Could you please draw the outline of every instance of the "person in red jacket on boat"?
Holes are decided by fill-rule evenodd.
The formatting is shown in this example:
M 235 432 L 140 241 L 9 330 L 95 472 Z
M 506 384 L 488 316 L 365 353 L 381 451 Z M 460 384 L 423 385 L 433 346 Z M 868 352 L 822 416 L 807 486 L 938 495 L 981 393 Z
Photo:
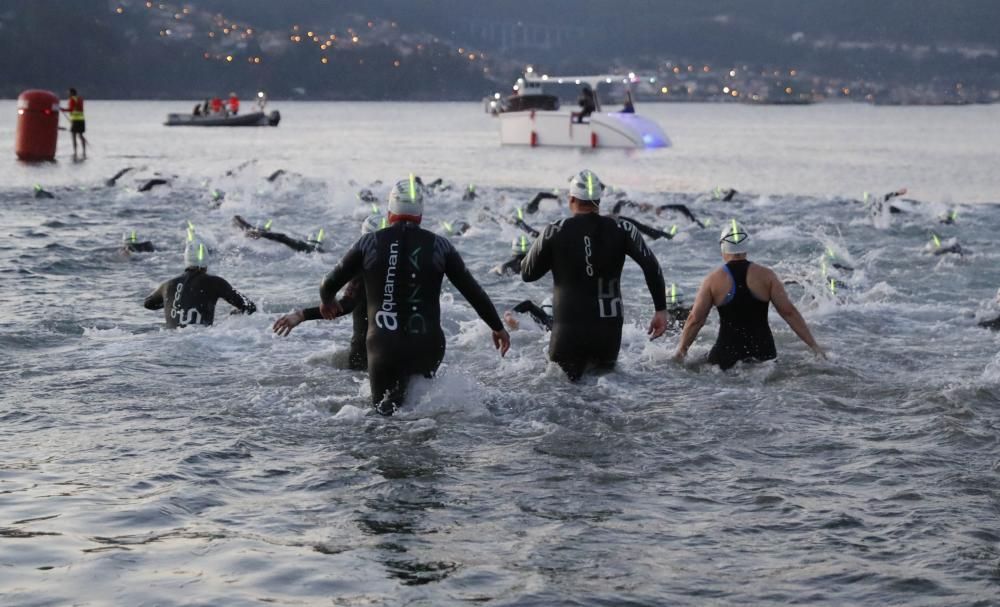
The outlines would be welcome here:
M 240 101 L 235 92 L 231 92 L 229 96 L 228 103 L 229 114 L 234 116 L 238 114 L 240 105 Z
M 220 97 L 217 96 L 212 98 L 211 103 L 211 112 L 214 114 L 219 114 L 223 112 L 223 103 Z

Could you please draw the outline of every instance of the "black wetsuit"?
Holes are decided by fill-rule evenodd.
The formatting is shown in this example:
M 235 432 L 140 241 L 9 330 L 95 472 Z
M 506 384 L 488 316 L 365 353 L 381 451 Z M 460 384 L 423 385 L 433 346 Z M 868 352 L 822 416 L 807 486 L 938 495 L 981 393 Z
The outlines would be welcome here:
M 525 257 L 525 254 L 521 254 L 519 253 L 495 269 L 496 273 L 506 276 L 507 275 L 515 275 L 520 274 L 522 261 Z
M 662 238 L 666 238 L 670 241 L 673 237 L 673 234 L 652 227 L 642 223 L 632 218 L 623 216 L 618 216 L 617 219 L 628 222 L 634 225 L 638 231 L 645 236 L 655 240 Z
M 528 313 L 538 325 L 546 331 L 552 331 L 553 320 L 551 316 L 546 312 L 544 308 L 539 306 L 530 300 L 525 300 L 514 306 L 513 311 L 520 313 Z
M 549 199 L 559 200 L 558 196 L 552 193 L 546 192 L 540 192 L 524 207 L 524 211 L 530 214 L 536 213 L 539 209 L 539 205 L 542 200 Z
M 280 243 L 298 252 L 304 252 L 308 253 L 317 252 L 324 252 L 321 246 L 318 242 L 312 241 L 304 241 L 292 238 L 282 233 L 272 232 L 266 229 L 260 229 L 253 226 L 240 216 L 237 215 L 233 217 L 233 224 L 240 229 L 249 237 L 255 239 L 262 238 Z
M 744 259 L 731 261 L 724 266 L 730 274 L 732 284 L 730 290 L 722 304 L 717 308 L 720 320 L 720 328 L 716 342 L 710 352 L 708 359 L 710 363 L 719 365 L 723 370 L 731 368 L 740 361 L 754 360 L 761 361 L 773 359 L 777 356 L 773 337 L 768 324 L 768 314 L 769 302 L 758 299 L 750 290 L 747 284 L 747 274 L 750 262 Z
M 156 251 L 155 247 L 151 241 L 141 241 L 141 242 L 129 240 L 123 243 L 122 247 L 122 251 L 127 254 L 131 253 L 146 252 L 154 252 Z
M 632 223 L 622 220 L 615 220 L 592 212 L 564 219 L 547 227 L 540 238 L 536 240 L 522 264 L 522 278 L 527 282 L 538 280 L 551 270 L 553 275 L 553 325 L 549 348 L 550 358 L 561 366 L 571 380 L 578 380 L 588 366 L 613 367 L 618 357 L 624 316 L 620 285 L 620 278 L 626 254 L 636 261 L 642 269 L 657 312 L 666 309 L 664 282 L 660 266 Z
M 368 323 L 367 298 L 363 280 L 359 276 L 352 280 L 345 289 L 345 294 L 338 302 L 344 314 L 352 313 L 353 329 L 350 345 L 348 363 L 349 368 L 353 370 L 364 370 L 368 369 L 366 342 Z M 319 307 L 303 309 L 303 320 L 318 320 L 322 318 Z
M 445 339 L 440 324 L 440 292 L 442 280 L 445 275 L 474 308 L 479 316 L 495 331 L 501 330 L 503 325 L 490 299 L 466 268 L 462 258 L 448 240 L 409 222 L 397 222 L 389 227 L 361 237 L 323 281 L 320 292 L 323 303 L 331 303 L 338 290 L 354 277 L 361 273 L 367 295 L 367 338 L 368 368 L 373 402 L 381 413 L 390 414 L 403 402 L 409 377 L 413 375 L 433 376 L 445 355 Z
M 257 310 L 255 304 L 236 290 L 223 278 L 207 274 L 204 269 L 188 268 L 183 274 L 162 284 L 144 299 L 144 307 L 151 310 L 163 309 L 168 329 L 198 324 L 205 325 L 213 325 L 216 302 L 222 298 L 243 313 L 251 314 Z
M 993 331 L 997 331 L 1000 330 L 1000 316 L 991 320 L 984 320 L 979 322 L 978 325 L 980 327 L 987 328 Z

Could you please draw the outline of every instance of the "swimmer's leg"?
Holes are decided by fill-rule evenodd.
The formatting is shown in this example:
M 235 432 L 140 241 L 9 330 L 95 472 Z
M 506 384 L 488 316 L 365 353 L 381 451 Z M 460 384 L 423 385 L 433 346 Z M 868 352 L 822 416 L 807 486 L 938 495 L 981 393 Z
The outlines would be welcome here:
M 583 376 L 588 363 L 585 360 L 578 359 L 574 360 L 570 360 L 556 361 L 571 382 L 578 382 Z
M 369 364 L 369 378 L 371 389 L 373 406 L 378 413 L 385 416 L 390 416 L 404 403 L 409 376 L 395 366 L 390 366 L 374 364 Z

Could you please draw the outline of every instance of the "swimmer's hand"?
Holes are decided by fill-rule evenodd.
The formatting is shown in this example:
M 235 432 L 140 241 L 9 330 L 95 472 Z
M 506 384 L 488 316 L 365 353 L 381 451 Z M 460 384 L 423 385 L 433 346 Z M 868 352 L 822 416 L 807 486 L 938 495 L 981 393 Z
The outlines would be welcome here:
M 812 350 L 817 357 L 824 360 L 828 360 L 827 354 L 823 348 L 817 345 L 812 348 Z
M 511 310 L 508 310 L 503 313 L 503 320 L 504 322 L 510 330 L 519 330 L 519 322 Z
M 281 336 L 287 336 L 297 326 L 304 321 L 304 314 L 302 310 L 297 310 L 297 311 L 284 315 L 277 319 L 272 328 L 274 332 Z
M 496 331 L 492 331 L 492 337 L 495 348 L 499 350 L 502 357 L 506 354 L 510 347 L 510 337 L 507 331 L 503 329 Z
M 334 301 L 329 304 L 323 303 L 320 307 L 320 313 L 323 318 L 327 320 L 333 320 L 343 314 L 343 310 L 339 303 Z
M 652 320 L 648 328 L 647 333 L 650 337 L 650 341 L 654 340 L 664 334 L 668 326 L 669 322 L 667 314 L 665 310 L 661 310 L 655 312 Z
M 687 350 L 679 347 L 671 359 L 676 363 L 683 363 L 685 359 L 687 354 Z

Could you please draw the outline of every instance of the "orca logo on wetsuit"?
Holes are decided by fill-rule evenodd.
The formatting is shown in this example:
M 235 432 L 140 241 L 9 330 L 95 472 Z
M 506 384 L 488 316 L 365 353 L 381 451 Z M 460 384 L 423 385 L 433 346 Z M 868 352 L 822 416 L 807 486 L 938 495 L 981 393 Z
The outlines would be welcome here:
M 595 276 L 594 275 L 594 270 L 593 266 L 591 262 L 592 251 L 591 240 L 589 236 L 584 236 L 584 248 L 586 268 L 586 274 L 591 277 Z
M 186 310 L 181 308 L 181 297 L 183 290 L 184 282 L 177 282 L 174 297 L 172 302 L 170 316 L 177 321 L 179 325 L 201 324 L 201 316 L 199 311 L 193 307 Z
M 387 267 L 383 293 L 383 299 L 380 310 L 376 312 L 375 321 L 378 328 L 394 331 L 398 330 L 398 324 L 396 308 L 397 304 L 395 300 L 395 283 L 397 270 L 399 242 L 392 242 L 389 248 L 388 267 Z
M 620 290 L 618 287 L 618 279 L 610 279 L 606 284 L 603 278 L 598 278 L 598 292 L 599 316 L 602 318 L 617 318 L 622 316 L 622 300 L 620 296 Z

